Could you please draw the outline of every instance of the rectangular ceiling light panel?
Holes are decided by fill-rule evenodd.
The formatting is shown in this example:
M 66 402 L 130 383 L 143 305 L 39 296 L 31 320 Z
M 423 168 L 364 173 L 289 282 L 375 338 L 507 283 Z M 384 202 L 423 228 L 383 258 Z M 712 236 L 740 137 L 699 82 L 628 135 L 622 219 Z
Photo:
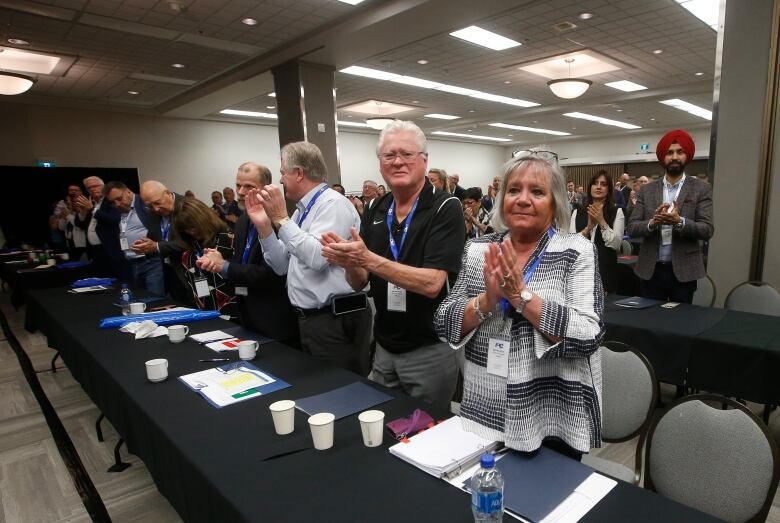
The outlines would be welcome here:
M 579 112 L 573 112 L 571 113 L 564 113 L 564 116 L 592 121 L 598 123 L 605 125 L 614 126 L 625 129 L 638 129 L 642 127 L 635 125 L 619 121 Z
M 436 113 L 432 113 L 423 115 L 427 118 L 439 119 L 446 120 L 453 120 L 461 118 L 459 116 L 451 115 Z
M 55 68 L 60 61 L 60 57 L 26 51 L 5 47 L 0 47 L 0 69 L 5 70 L 37 74 L 50 74 Z
M 717 31 L 718 27 L 720 0 L 676 0 L 680 5 L 712 29 Z
M 622 69 L 613 63 L 606 57 L 600 55 L 593 51 L 589 50 L 561 55 L 530 63 L 519 67 L 519 69 L 550 79 L 570 78 L 582 78 Z M 568 59 L 574 60 L 569 64 Z
M 519 46 L 521 43 L 484 29 L 473 25 L 449 34 L 452 36 L 467 41 L 474 44 L 494 50 L 499 51 Z
M 490 141 L 505 142 L 510 142 L 511 140 L 503 138 L 492 137 L 488 136 L 467 134 L 442 131 L 435 131 L 430 134 L 443 136 L 458 137 L 464 138 L 486 140 Z
M 624 80 L 619 81 L 609 82 L 603 85 L 619 90 L 626 92 L 631 92 L 648 89 L 644 86 L 630 81 Z
M 424 88 L 436 90 L 469 97 L 475 98 L 521 107 L 533 107 L 541 104 L 520 99 L 502 96 L 457 86 L 439 83 L 413 77 L 357 66 L 352 66 L 339 71 L 343 73 L 379 80 L 387 81 Z
M 572 133 L 558 131 L 539 128 L 529 127 L 510 124 L 502 123 L 491 123 L 488 125 L 495 127 L 536 133 L 553 135 L 556 136 L 568 136 Z
M 235 116 L 240 116 L 257 118 L 278 119 L 277 114 L 260 112 L 239 110 L 228 109 L 220 110 L 220 114 Z
M 663 104 L 689 113 L 707 120 L 712 120 L 712 111 L 706 109 L 684 101 L 680 99 L 671 99 L 660 101 Z

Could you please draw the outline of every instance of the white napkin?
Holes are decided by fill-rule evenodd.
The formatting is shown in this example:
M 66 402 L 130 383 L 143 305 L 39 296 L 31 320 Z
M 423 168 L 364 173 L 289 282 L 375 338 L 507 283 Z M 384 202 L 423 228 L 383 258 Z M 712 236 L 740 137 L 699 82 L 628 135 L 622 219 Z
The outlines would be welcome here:
M 131 322 L 118 329 L 122 332 L 131 333 L 135 334 L 135 339 L 149 338 L 167 335 L 169 330 L 163 326 L 159 326 L 154 322 L 150 320 L 139 321 Z

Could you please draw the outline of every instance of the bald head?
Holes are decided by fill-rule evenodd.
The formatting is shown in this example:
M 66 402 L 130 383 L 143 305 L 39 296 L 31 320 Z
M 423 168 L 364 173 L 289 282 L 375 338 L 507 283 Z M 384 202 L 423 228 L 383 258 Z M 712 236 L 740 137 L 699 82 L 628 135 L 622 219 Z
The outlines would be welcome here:
M 166 186 L 159 181 L 149 180 L 141 184 L 140 189 L 140 195 L 145 205 L 158 215 L 169 217 L 173 213 L 174 203 L 174 197 L 172 192 L 168 190 Z

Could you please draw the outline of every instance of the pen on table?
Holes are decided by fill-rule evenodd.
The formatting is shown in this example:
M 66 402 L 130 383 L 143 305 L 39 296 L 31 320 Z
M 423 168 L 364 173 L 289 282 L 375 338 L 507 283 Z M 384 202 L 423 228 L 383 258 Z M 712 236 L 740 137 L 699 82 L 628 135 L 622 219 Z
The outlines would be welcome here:
M 226 362 L 231 361 L 227 358 L 215 358 L 211 359 L 200 359 L 199 362 Z

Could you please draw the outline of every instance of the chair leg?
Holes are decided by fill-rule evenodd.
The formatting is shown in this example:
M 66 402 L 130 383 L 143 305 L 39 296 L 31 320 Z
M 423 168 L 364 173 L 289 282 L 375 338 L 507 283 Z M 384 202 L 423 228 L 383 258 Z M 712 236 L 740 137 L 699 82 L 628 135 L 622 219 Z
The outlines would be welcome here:
M 56 361 L 60 356 L 60 355 L 59 351 L 57 351 L 51 361 L 51 370 L 54 374 L 55 373 L 57 372 L 56 365 L 55 366 Z
M 101 426 L 101 423 L 105 416 L 102 412 L 97 419 L 95 425 L 96 432 L 98 441 L 100 442 L 104 442 L 104 439 Z
M 131 466 L 131 464 L 122 461 L 120 453 L 120 449 L 124 441 L 121 437 L 115 446 L 114 450 L 115 464 L 108 468 L 107 472 L 121 472 Z

